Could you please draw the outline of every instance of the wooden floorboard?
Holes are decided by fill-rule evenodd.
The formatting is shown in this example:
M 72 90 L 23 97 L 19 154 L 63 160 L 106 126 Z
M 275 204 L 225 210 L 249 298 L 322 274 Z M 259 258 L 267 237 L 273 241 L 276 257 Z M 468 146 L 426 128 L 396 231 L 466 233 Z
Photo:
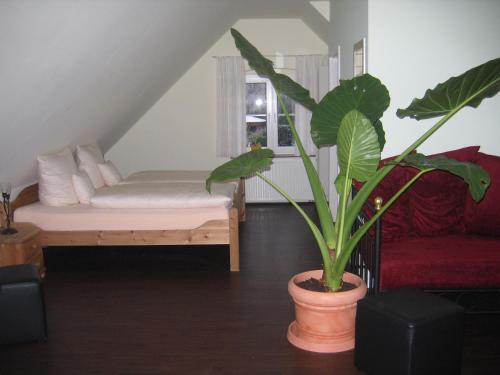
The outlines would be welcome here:
M 134 375 L 184 374 L 211 375 L 257 374 L 262 375 L 294 374 L 301 375 L 329 374 L 344 375 L 364 374 L 353 367 L 353 351 L 333 355 L 309 353 L 295 348 L 286 341 L 286 329 L 293 317 L 293 307 L 287 293 L 287 283 L 292 274 L 319 267 L 320 259 L 312 238 L 298 214 L 290 206 L 274 205 L 257 205 L 247 207 L 247 222 L 241 224 L 241 273 L 228 272 L 228 248 L 223 246 L 184 247 L 76 248 L 46 248 L 47 273 L 45 287 L 49 332 L 49 342 L 6 346 L 0 347 L 0 374 L 74 375 L 85 374 Z M 500 374 L 500 315 L 476 315 L 467 317 L 465 326 L 463 375 Z

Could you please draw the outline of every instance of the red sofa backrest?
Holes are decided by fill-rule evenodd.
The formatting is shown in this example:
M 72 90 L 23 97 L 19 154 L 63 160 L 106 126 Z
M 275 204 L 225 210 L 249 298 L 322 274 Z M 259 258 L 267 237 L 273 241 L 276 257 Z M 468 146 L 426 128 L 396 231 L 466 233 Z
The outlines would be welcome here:
M 468 194 L 468 186 L 462 178 L 445 171 L 433 171 L 424 175 L 411 186 L 408 190 L 411 227 L 411 234 L 417 236 L 432 236 L 455 233 L 461 233 L 465 232 L 465 224 L 464 215 L 466 198 Z M 473 146 L 433 155 L 432 156 L 443 155 L 464 162 L 475 162 L 479 151 L 479 146 Z M 408 173 L 412 176 L 416 174 L 416 170 L 412 168 L 408 168 Z
M 479 152 L 476 161 L 476 163 L 485 169 L 490 175 L 491 183 L 483 199 L 478 203 L 474 202 L 470 196 L 467 195 L 465 209 L 465 228 L 468 233 L 474 233 L 486 235 L 500 236 L 500 156 L 489 155 Z
M 435 171 L 427 173 L 414 183 L 383 215 L 381 223 L 382 233 L 382 241 L 392 241 L 403 237 L 434 236 L 453 233 L 475 233 L 500 235 L 500 157 L 488 155 L 479 152 L 479 146 L 473 146 L 433 155 L 444 155 L 460 161 L 477 163 L 489 172 L 492 179 L 492 183 L 481 203 L 477 204 L 470 197 L 467 184 L 459 177 L 444 171 Z M 385 202 L 418 172 L 415 168 L 397 166 L 379 185 L 371 195 L 370 202 L 373 206 L 374 198 L 380 196 Z M 355 182 L 355 186 L 359 189 L 362 185 Z M 393 159 L 389 158 L 384 160 L 382 164 Z

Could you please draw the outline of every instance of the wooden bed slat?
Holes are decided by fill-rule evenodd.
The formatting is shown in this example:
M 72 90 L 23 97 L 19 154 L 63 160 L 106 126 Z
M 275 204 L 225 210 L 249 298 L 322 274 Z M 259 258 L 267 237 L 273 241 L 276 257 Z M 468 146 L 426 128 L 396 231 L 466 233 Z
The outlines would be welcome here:
M 190 230 L 151 230 L 129 231 L 43 231 L 42 237 L 42 241 L 45 246 L 54 245 L 91 245 L 95 246 L 114 245 L 180 245 L 203 244 L 229 244 L 229 238 L 227 228 L 227 221 L 210 221 L 198 228 Z

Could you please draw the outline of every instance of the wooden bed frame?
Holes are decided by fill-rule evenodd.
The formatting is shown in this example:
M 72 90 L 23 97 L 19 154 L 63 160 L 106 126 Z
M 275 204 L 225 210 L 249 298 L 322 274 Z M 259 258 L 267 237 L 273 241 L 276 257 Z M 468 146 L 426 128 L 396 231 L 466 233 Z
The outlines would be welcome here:
M 211 220 L 194 229 L 180 230 L 122 230 L 84 231 L 41 231 L 41 247 L 54 246 L 78 246 L 82 245 L 93 246 L 120 245 L 189 245 L 212 244 L 229 244 L 230 266 L 230 272 L 239 272 L 239 221 L 245 221 L 245 189 L 244 180 L 241 179 L 233 199 L 233 206 L 230 210 L 230 214 L 228 220 Z M 34 184 L 23 189 L 12 204 L 12 213 L 18 208 L 38 201 L 38 184 Z

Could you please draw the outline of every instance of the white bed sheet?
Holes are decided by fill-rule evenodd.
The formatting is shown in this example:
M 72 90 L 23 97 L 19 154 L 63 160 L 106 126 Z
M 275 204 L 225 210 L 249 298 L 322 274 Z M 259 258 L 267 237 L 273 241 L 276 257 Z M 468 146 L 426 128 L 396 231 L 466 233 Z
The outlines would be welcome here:
M 227 220 L 229 216 L 229 209 L 225 207 L 171 209 L 102 209 L 80 204 L 62 207 L 50 207 L 37 202 L 17 209 L 14 213 L 15 222 L 32 222 L 43 230 L 52 231 L 121 230 L 153 230 L 194 229 L 211 220 Z
M 163 208 L 179 208 L 230 207 L 232 204 L 232 200 L 236 187 L 234 184 L 212 184 L 212 195 L 206 191 L 205 182 L 165 182 L 161 183 L 133 183 L 121 185 L 116 185 L 106 188 L 98 190 L 94 196 L 90 199 L 90 203 L 93 207 L 100 208 L 129 208 L 133 209 L 148 208 L 154 209 Z
M 203 207 L 194 193 L 190 202 L 182 204 L 177 201 L 173 203 L 173 207 L 161 207 L 153 204 L 157 198 L 142 198 L 148 201 L 148 207 L 156 206 L 154 208 L 139 208 L 134 204 L 135 208 L 120 208 L 94 207 L 90 205 L 80 204 L 61 207 L 54 207 L 46 206 L 38 202 L 18 208 L 14 213 L 14 219 L 18 222 L 32 222 L 43 230 L 50 231 L 120 230 L 173 230 L 194 229 L 211 220 L 228 220 L 233 195 L 238 185 L 237 181 L 224 184 L 213 184 L 213 191 L 216 195 L 210 196 L 205 189 L 205 181 L 210 172 L 206 171 L 142 171 L 131 175 L 121 183 L 113 187 L 130 184 L 135 185 L 136 190 L 148 190 L 155 191 L 159 188 L 151 186 L 157 183 L 165 183 L 176 190 L 179 195 L 192 194 L 181 189 L 180 183 L 196 184 L 196 189 L 202 196 L 208 197 L 209 207 Z M 109 194 L 111 188 L 101 188 L 98 194 Z M 125 186 L 114 190 L 121 190 L 125 193 Z
M 120 182 L 120 184 L 142 183 L 181 182 L 205 182 L 211 171 L 195 171 L 173 170 L 148 170 L 146 171 L 141 171 L 133 173 Z

